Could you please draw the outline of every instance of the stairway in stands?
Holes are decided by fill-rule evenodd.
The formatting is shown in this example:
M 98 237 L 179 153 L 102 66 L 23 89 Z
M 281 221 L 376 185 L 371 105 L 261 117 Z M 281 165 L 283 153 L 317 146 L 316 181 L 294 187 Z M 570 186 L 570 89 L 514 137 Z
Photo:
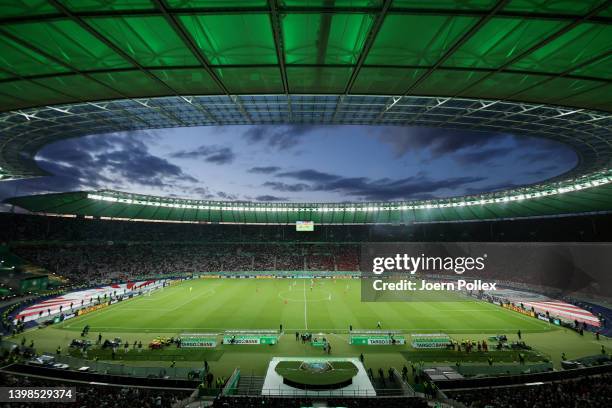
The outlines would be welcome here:
M 241 375 L 239 380 L 236 395 L 260 395 L 263 387 L 265 377 L 261 376 L 257 376 Z

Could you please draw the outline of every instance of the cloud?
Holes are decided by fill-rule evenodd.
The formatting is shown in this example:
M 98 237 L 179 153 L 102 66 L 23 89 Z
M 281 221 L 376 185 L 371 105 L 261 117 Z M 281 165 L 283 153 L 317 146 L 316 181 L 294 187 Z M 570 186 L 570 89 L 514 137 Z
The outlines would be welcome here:
M 568 163 L 573 164 L 577 163 L 577 156 L 574 150 L 570 147 L 560 142 L 540 137 L 533 137 L 513 136 L 512 139 L 515 151 L 519 153 L 518 158 L 523 162 L 529 164 L 542 162 L 549 164 L 552 162 L 555 164 Z
M 302 170 L 289 172 L 280 173 L 276 175 L 277 177 L 292 178 L 304 181 L 324 182 L 339 179 L 340 176 L 322 172 L 315 170 L 311 169 Z
M 162 158 L 150 154 L 146 151 L 136 150 L 131 151 L 127 150 L 117 150 L 100 154 L 96 156 L 96 165 L 121 176 L 130 182 L 144 185 L 160 187 L 169 184 L 167 179 L 196 182 L 199 181 L 193 177 L 183 173 L 182 169 Z
M 453 177 L 442 180 L 433 180 L 421 177 L 411 177 L 395 180 L 388 180 L 384 179 L 375 181 L 371 181 L 367 178 L 363 177 L 351 178 L 342 178 L 332 182 L 317 186 L 318 190 L 339 192 L 348 196 L 359 197 L 365 200 L 379 201 L 380 200 L 413 199 L 421 197 L 425 194 L 432 194 L 441 190 L 455 190 L 468 184 L 479 182 L 486 179 L 483 177 Z
M 549 147 L 542 146 L 538 146 L 527 148 L 525 148 L 525 153 L 521 154 L 521 161 L 528 164 L 541 163 L 549 163 L 554 156 L 554 161 L 561 164 L 571 163 L 575 165 L 578 160 L 576 153 L 570 149 L 564 148 L 563 149 L 550 146 L 551 142 L 542 141 L 549 144 Z
M 37 155 L 36 160 L 40 167 L 52 175 L 45 177 L 16 181 L 17 191 L 1 191 L 0 195 L 7 196 L 43 193 L 48 192 L 59 192 L 105 188 L 124 189 L 136 184 L 145 187 L 167 188 L 180 186 L 182 182 L 193 183 L 199 181 L 186 173 L 179 167 L 160 157 L 150 154 L 146 143 L 155 141 L 157 136 L 148 132 L 126 132 L 70 139 L 45 146 Z
M 512 189 L 517 188 L 522 186 L 521 184 L 517 184 L 508 180 L 497 183 L 486 185 L 479 187 L 467 187 L 465 190 L 465 195 L 472 195 L 485 193 L 498 191 Z
M 555 172 L 558 171 L 558 166 L 553 164 L 554 165 L 550 165 L 542 167 L 541 168 L 529 171 L 525 171 L 523 174 L 530 176 L 539 177 L 547 176 L 551 175 L 551 172 Z
M 262 184 L 262 186 L 270 188 L 277 191 L 286 192 L 299 192 L 311 189 L 310 185 L 303 183 L 297 183 L 291 184 L 280 182 L 273 181 L 269 181 Z
M 268 147 L 280 150 L 288 150 L 300 144 L 303 140 L 304 136 L 320 127 L 315 125 L 296 125 L 274 126 L 252 126 L 241 136 L 250 144 L 263 144 Z
M 490 147 L 478 151 L 459 153 L 454 159 L 459 163 L 463 165 L 480 165 L 494 163 L 512 153 L 516 149 L 509 147 Z
M 205 199 L 211 199 L 215 197 L 215 195 L 211 193 L 209 189 L 205 187 L 197 187 L 190 189 L 190 193 L 200 197 L 200 198 Z
M 254 198 L 258 201 L 273 202 L 283 201 L 287 201 L 289 200 L 285 197 L 281 197 L 270 195 L 260 195 Z
M 311 169 L 283 173 L 276 176 L 281 177 L 293 178 L 300 181 L 300 183 L 291 184 L 273 181 L 265 182 L 263 186 L 282 192 L 317 191 L 334 192 L 349 197 L 364 200 L 378 201 L 404 199 L 414 199 L 433 198 L 436 192 L 443 190 L 456 190 L 470 184 L 487 180 L 483 177 L 452 177 L 441 180 L 431 180 L 425 173 L 421 172 L 414 176 L 398 179 L 385 178 L 374 180 L 364 177 L 345 177 L 321 172 Z
M 482 147 L 496 140 L 500 140 L 508 137 L 508 135 L 504 135 L 481 132 L 434 128 L 420 127 L 388 127 L 388 128 L 376 131 L 374 135 L 379 141 L 389 144 L 392 148 L 396 157 L 401 157 L 409 152 L 427 149 L 432 158 L 437 158 L 447 154 L 455 153 L 464 149 Z
M 388 129 L 375 129 L 371 134 L 381 142 L 390 145 L 396 157 L 400 158 L 410 152 L 427 154 L 425 161 L 447 157 L 455 161 L 462 166 L 493 166 L 513 160 L 516 166 L 525 167 L 529 170 L 530 165 L 539 163 L 548 164 L 553 160 L 566 164 L 577 164 L 576 154 L 565 146 L 557 142 L 540 138 L 526 137 L 509 134 L 480 132 L 461 130 L 415 127 L 392 127 Z M 546 176 L 555 169 L 550 166 L 545 170 L 537 170 L 525 171 L 521 174 L 527 176 Z
M 253 167 L 248 170 L 249 173 L 258 174 L 272 174 L 277 172 L 281 170 L 281 168 L 276 166 L 268 166 L 264 167 Z
M 234 201 L 239 200 L 239 196 L 237 194 L 229 193 L 221 191 L 217 191 L 216 193 L 217 197 L 218 197 L 224 200 Z
M 515 185 L 504 181 L 507 177 L 518 184 L 548 177 L 568 169 L 577 159 L 574 153 L 565 146 L 544 139 L 522 138 L 511 135 L 439 129 L 379 127 L 339 127 L 338 134 L 328 138 L 318 137 L 323 131 L 332 134 L 332 127 L 306 126 L 242 126 L 238 128 L 221 128 L 214 131 L 228 131 L 227 137 L 238 135 L 226 143 L 215 132 L 209 140 L 194 134 L 188 145 L 173 146 L 175 134 L 167 133 L 156 146 L 157 135 L 142 131 L 92 136 L 66 140 L 43 147 L 37 158 L 41 167 L 55 176 L 36 179 L 0 183 L 0 194 L 9 195 L 59 191 L 110 188 L 146 193 L 219 200 L 258 199 L 274 201 L 297 200 L 366 200 L 426 199 L 450 195 L 484 192 L 488 189 L 507 188 Z M 349 145 L 356 158 L 352 161 L 334 160 L 326 149 L 323 155 L 321 146 L 344 150 Z M 375 172 L 382 174 L 377 178 L 362 163 L 379 159 Z M 216 163 L 223 172 L 213 175 L 201 171 L 209 168 Z M 190 174 L 206 174 L 210 181 L 204 185 Z M 393 164 L 383 162 L 393 159 L 393 154 L 402 158 Z M 304 150 L 302 157 L 294 156 Z M 250 161 L 254 157 L 260 161 Z
M 203 158 L 206 162 L 221 165 L 232 163 L 236 157 L 235 153 L 229 147 L 211 146 L 202 145 L 193 150 L 182 150 L 171 154 L 169 157 L 183 159 L 196 159 Z
M 531 163 L 535 163 L 546 160 L 550 157 L 550 152 L 544 151 L 535 151 L 533 152 L 529 152 L 522 155 L 521 160 L 523 162 L 531 164 Z
M 63 162 L 56 162 L 44 159 L 40 159 L 36 161 L 42 169 L 53 175 L 43 177 L 11 182 L 12 188 L 2 194 L 3 197 L 18 195 L 24 195 L 42 192 L 53 192 L 74 191 L 86 189 L 96 189 L 101 188 L 101 183 L 108 183 L 114 181 L 98 173 L 95 168 L 87 167 L 79 167 L 66 164 Z M 3 186 L 9 182 L 2 182 L 1 185 Z

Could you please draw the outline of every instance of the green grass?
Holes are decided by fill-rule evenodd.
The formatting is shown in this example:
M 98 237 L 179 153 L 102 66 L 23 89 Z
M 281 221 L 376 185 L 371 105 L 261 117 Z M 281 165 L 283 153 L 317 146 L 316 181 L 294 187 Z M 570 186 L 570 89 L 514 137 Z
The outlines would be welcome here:
M 115 361 L 127 362 L 140 361 L 202 361 L 206 360 L 210 362 L 219 360 L 224 352 L 219 350 L 212 349 L 178 349 L 173 347 L 169 347 L 159 350 L 152 350 L 144 349 L 140 352 L 130 347 L 128 353 L 124 352 L 123 346 L 117 352 L 115 356 Z M 88 358 L 97 358 L 100 360 L 112 360 L 112 351 L 108 349 L 94 348 L 88 351 Z M 69 354 L 74 357 L 81 358 L 82 354 L 80 350 L 70 349 Z
M 496 333 L 500 331 L 517 330 L 538 332 L 552 330 L 549 324 L 508 311 L 496 306 L 466 298 L 454 298 L 449 301 L 376 302 L 372 303 L 360 302 L 360 282 L 356 280 L 341 280 L 319 279 L 311 290 L 310 280 L 268 279 L 229 279 L 219 280 L 201 279 L 164 289 L 151 296 L 142 297 L 117 304 L 103 310 L 66 321 L 58 326 L 65 330 L 80 331 L 88 323 L 92 332 L 171 333 L 214 331 L 218 332 L 226 329 L 278 329 L 281 323 L 286 331 L 307 331 L 314 332 L 347 331 L 350 324 L 355 329 L 376 329 L 377 322 L 381 322 L 384 329 L 399 329 L 412 332 L 479 333 Z
M 458 352 L 459 351 L 435 349 L 437 350 L 411 350 L 400 353 L 407 361 L 430 362 L 447 362 L 466 361 L 487 363 L 489 356 L 496 362 L 515 362 L 519 361 L 519 353 L 523 354 L 526 362 L 540 362 L 546 360 L 548 356 L 544 356 L 533 350 L 524 350 L 520 351 L 514 350 L 502 350 L 504 351 L 490 350 L 487 352 L 480 352 L 476 351 L 469 353 L 464 351 Z
M 351 362 L 347 361 L 337 361 L 331 362 L 332 369 L 322 372 L 313 372 L 303 368 L 303 361 L 280 361 L 275 368 L 275 371 L 285 379 L 289 380 L 295 383 L 312 386 L 329 385 L 343 383 L 351 379 L 357 374 L 358 370 L 356 366 Z
M 165 288 L 151 295 L 115 304 L 104 309 L 45 328 L 29 331 L 15 338 L 16 343 L 26 336 L 27 341 L 34 340 L 38 350 L 52 352 L 60 345 L 65 353 L 71 340 L 80 337 L 80 332 L 85 325 L 90 325 L 89 339 L 95 341 L 100 332 L 104 338 L 119 337 L 131 344 L 136 340 L 146 344 L 157 336 L 174 336 L 184 333 L 219 333 L 227 329 L 278 329 L 282 323 L 286 333 L 275 346 L 243 345 L 220 345 L 214 350 L 179 350 L 173 347 L 162 350 L 118 352 L 117 357 L 129 364 L 139 366 L 167 365 L 168 360 L 175 360 L 178 367 L 200 367 L 203 359 L 207 359 L 216 374 L 229 376 L 236 366 L 248 374 L 264 375 L 271 357 L 323 357 L 323 350 L 295 341 L 294 332 L 325 333 L 332 346 L 332 357 L 355 357 L 364 354 L 366 365 L 374 370 L 422 361 L 429 364 L 463 361 L 481 362 L 484 358 L 477 353 L 467 355 L 447 350 L 416 350 L 409 346 L 358 346 L 348 344 L 347 330 L 350 324 L 355 329 L 375 329 L 379 320 L 384 329 L 405 331 L 408 344 L 411 333 L 443 332 L 458 340 L 467 339 L 482 340 L 493 334 L 506 334 L 511 341 L 516 339 L 516 332 L 521 329 L 524 340 L 537 351 L 528 357 L 529 361 L 550 357 L 558 365 L 563 351 L 569 359 L 599 353 L 602 344 L 609 348 L 609 339 L 602 338 L 598 343 L 590 333 L 582 337 L 571 331 L 486 303 L 455 295 L 447 301 L 423 301 L 376 303 L 361 302 L 359 280 L 319 279 L 311 290 L 309 280 L 275 279 L 200 279 Z M 515 352 L 495 353 L 494 361 L 515 362 Z M 93 350 L 88 353 L 89 358 L 97 356 L 102 360 L 110 360 L 106 352 Z

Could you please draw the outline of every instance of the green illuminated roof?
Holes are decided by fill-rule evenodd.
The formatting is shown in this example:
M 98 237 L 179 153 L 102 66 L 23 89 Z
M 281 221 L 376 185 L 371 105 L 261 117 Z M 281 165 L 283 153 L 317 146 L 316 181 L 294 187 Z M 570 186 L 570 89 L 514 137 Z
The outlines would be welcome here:
M 555 188 L 551 190 L 525 190 L 509 195 L 499 193 L 468 197 L 414 202 L 356 203 L 265 203 L 209 201 L 150 196 L 111 191 L 80 192 L 39 195 L 11 198 L 7 202 L 36 213 L 100 217 L 112 219 L 144 220 L 175 222 L 288 224 L 310 220 L 318 224 L 388 224 L 474 221 L 553 216 L 582 213 L 609 212 L 612 208 L 612 172 L 607 183 L 593 186 L 585 184 Z
M 43 175 L 32 158 L 43 145 L 63 138 L 118 131 L 204 125 L 301 123 L 431 126 L 533 135 L 558 140 L 575 149 L 580 159 L 578 167 L 551 182 L 578 180 L 612 168 L 612 2 L 603 0 L 221 0 L 3 0 L 0 9 L 0 180 Z
M 425 95 L 514 100 L 610 111 L 612 99 L 611 15 L 609 2 L 598 0 L 557 1 L 553 0 L 445 0 L 441 1 L 381 0 L 272 0 L 232 1 L 132 0 L 7 0 L 0 3 L 0 106 L 3 111 L 55 104 L 120 98 L 189 94 L 216 95 L 313 93 Z
M 423 95 L 513 100 L 610 111 L 612 107 L 611 7 L 608 1 L 596 0 L 563 1 L 553 0 L 268 0 L 239 1 L 201 0 L 5 0 L 0 3 L 0 110 L 4 111 L 55 104 L 112 99 L 190 94 L 210 95 L 249 94 L 322 94 Z

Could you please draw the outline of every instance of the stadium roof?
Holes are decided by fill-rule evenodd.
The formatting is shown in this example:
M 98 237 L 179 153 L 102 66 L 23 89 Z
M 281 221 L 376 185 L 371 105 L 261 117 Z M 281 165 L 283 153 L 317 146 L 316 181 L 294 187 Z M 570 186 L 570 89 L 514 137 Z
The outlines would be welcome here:
M 578 167 L 540 187 L 553 191 L 558 181 L 571 185 L 607 174 L 612 158 L 612 0 L 559 1 L 551 0 L 254 0 L 9 0 L 0 2 L 0 115 L 0 180 L 44 175 L 32 158 L 41 147 L 53 141 L 90 134 L 130 130 L 205 125 L 303 123 L 432 126 L 489 131 L 505 131 L 555 139 L 570 145 L 579 155 Z
M 3 111 L 74 102 L 176 95 L 329 94 L 424 95 L 532 102 L 610 111 L 612 59 L 610 47 L 612 12 L 611 1 L 595 0 L 565 1 L 547 0 L 132 0 L 5 0 L 0 3 L 0 27 L 2 66 L 0 77 L 0 103 Z
M 141 195 L 108 190 L 37 195 L 12 198 L 5 201 L 35 213 L 86 216 L 114 219 L 162 221 L 171 222 L 232 223 L 289 224 L 298 221 L 313 221 L 320 224 L 397 224 L 474 221 L 553 216 L 568 214 L 606 212 L 611 209 L 612 195 L 612 184 L 607 183 L 591 189 L 585 184 L 571 187 L 559 188 L 553 191 L 536 191 L 525 189 L 524 194 L 508 195 L 501 193 L 470 197 L 422 201 L 402 202 L 327 203 L 269 203 L 196 200 Z

